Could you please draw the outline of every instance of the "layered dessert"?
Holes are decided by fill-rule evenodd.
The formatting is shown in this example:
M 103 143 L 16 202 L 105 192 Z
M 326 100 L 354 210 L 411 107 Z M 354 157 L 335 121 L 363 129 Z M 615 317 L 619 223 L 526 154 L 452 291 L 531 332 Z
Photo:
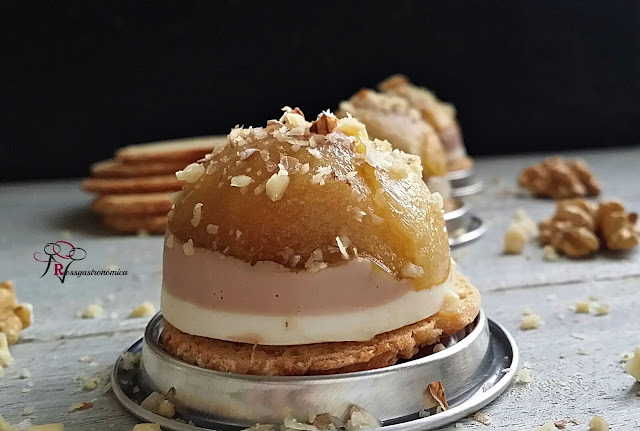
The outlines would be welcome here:
M 448 173 L 447 156 L 440 139 L 434 128 L 422 118 L 418 110 L 412 107 L 407 100 L 397 96 L 375 92 L 369 89 L 362 89 L 347 100 L 340 103 L 337 113 L 339 117 L 353 116 L 366 125 L 368 135 L 372 138 L 388 141 L 393 147 L 407 153 L 419 156 L 421 161 L 423 177 L 431 192 L 438 192 L 446 201 L 450 196 L 450 185 L 446 175 Z
M 419 111 L 423 119 L 433 126 L 437 132 L 446 151 L 449 171 L 453 171 L 472 168 L 473 162 L 467 155 L 460 128 L 457 119 L 455 107 L 451 104 L 439 100 L 434 93 L 423 87 L 415 86 L 404 75 L 394 75 L 381 82 L 378 87 L 381 92 L 403 98 L 414 108 Z
M 162 311 L 165 321 L 161 342 L 170 355 L 198 366 L 226 372 L 265 375 L 304 375 L 333 374 L 384 367 L 409 358 L 469 325 L 479 313 L 480 293 L 457 271 L 450 256 L 440 194 L 431 192 L 422 180 L 423 165 L 419 157 L 392 148 L 386 140 L 370 139 L 366 125 L 350 116 L 339 118 L 325 111 L 310 123 L 299 109 L 285 108 L 281 119 L 268 121 L 265 127 L 234 128 L 228 138 L 228 143 L 176 175 L 187 184 L 173 196 L 164 250 L 162 297 Z

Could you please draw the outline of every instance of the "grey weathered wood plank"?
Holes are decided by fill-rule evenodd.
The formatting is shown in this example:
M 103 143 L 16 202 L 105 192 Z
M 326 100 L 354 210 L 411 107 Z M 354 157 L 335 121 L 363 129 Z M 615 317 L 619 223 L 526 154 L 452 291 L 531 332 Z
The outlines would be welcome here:
M 584 425 L 595 414 L 605 417 L 614 430 L 631 430 L 640 428 L 640 397 L 635 396 L 640 387 L 633 378 L 622 371 L 621 354 L 633 351 L 635 346 L 640 346 L 640 315 L 637 310 L 640 305 L 640 277 L 626 280 L 579 283 L 563 286 L 546 286 L 533 289 L 502 292 L 488 292 L 483 295 L 483 305 L 489 317 L 503 324 L 514 336 L 519 346 L 522 362 L 530 362 L 533 380 L 527 384 L 514 383 L 501 398 L 483 410 L 493 418 L 492 427 L 485 427 L 468 418 L 461 422 L 466 426 L 482 429 L 511 430 L 533 430 L 547 421 L 576 418 Z M 594 296 L 612 307 L 610 315 L 577 314 L 569 307 Z M 523 331 L 519 329 L 523 310 L 528 307 L 541 316 L 545 323 L 536 330 Z M 586 425 L 567 429 L 586 430 Z M 582 348 L 588 355 L 578 354 Z M 453 425 L 448 430 L 458 430 Z
M 139 332 L 95 336 L 78 339 L 23 343 L 17 344 L 10 349 L 17 363 L 6 370 L 6 374 L 0 381 L 0 414 L 11 423 L 17 423 L 28 418 L 35 424 L 64 422 L 65 430 L 78 431 L 130 430 L 138 421 L 119 405 L 112 392 L 107 390 L 106 385 L 112 365 L 119 354 L 139 337 Z M 84 411 L 66 412 L 72 403 L 94 401 L 94 407 Z M 100 387 L 92 391 L 83 390 L 84 379 L 93 377 L 101 379 Z M 35 412 L 27 417 L 23 415 L 24 407 L 33 407 Z M 20 378 L 24 368 L 32 375 L 28 378 Z

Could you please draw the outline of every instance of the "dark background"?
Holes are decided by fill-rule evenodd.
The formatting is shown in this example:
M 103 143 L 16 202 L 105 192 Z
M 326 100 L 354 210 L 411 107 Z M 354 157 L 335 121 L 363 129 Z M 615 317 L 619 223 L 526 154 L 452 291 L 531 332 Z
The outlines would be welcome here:
M 0 3 L 0 154 L 3 158 L 2 180 L 86 176 L 90 163 L 110 156 L 117 147 L 140 142 L 189 136 L 227 133 L 235 124 L 261 125 L 278 115 L 281 105 L 300 106 L 309 117 L 335 105 L 363 86 L 371 86 L 392 73 L 403 72 L 457 106 L 469 152 L 474 155 L 611 146 L 636 145 L 640 142 L 640 66 L 639 7 L 636 1 L 464 1 L 440 2 L 412 0 L 374 3 L 349 1 L 289 2 L 226 1 L 222 2 L 145 1 L 107 2 L 20 1 Z

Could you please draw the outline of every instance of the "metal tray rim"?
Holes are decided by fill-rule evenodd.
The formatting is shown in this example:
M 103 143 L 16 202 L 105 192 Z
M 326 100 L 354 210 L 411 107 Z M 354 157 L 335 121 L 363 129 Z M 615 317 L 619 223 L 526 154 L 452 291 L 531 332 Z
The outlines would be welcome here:
M 339 374 L 331 375 L 305 376 L 264 376 L 228 373 L 199 367 L 176 358 L 163 351 L 153 339 L 152 331 L 162 317 L 161 311 L 151 319 L 144 332 L 143 344 L 147 347 L 157 356 L 161 356 L 169 363 L 180 366 L 201 374 L 223 377 L 227 379 L 269 383 L 298 383 L 322 381 L 335 381 L 354 380 L 397 371 L 402 369 L 420 367 L 429 362 L 436 362 L 453 355 L 473 342 L 483 331 L 488 322 L 484 310 L 481 308 L 476 318 L 477 323 L 472 332 L 454 345 L 442 351 L 420 358 L 387 367 L 370 370 Z
M 416 431 L 424 429 L 435 429 L 467 416 L 470 411 L 477 411 L 493 401 L 506 390 L 515 376 L 519 362 L 519 350 L 512 335 L 501 325 L 494 321 L 487 318 L 486 321 L 491 333 L 495 337 L 510 349 L 511 359 L 509 366 L 496 383 L 478 397 L 474 397 L 446 411 L 430 416 L 396 424 L 388 425 L 374 429 L 380 431 Z M 189 424 L 182 423 L 162 417 L 144 409 L 129 398 L 119 386 L 117 380 L 117 371 L 122 360 L 120 356 L 116 361 L 111 374 L 112 389 L 116 398 L 126 409 L 139 419 L 154 422 L 164 428 L 179 431 L 208 431 L 212 428 L 204 428 Z M 142 344 L 142 339 L 139 339 L 126 350 L 129 351 Z

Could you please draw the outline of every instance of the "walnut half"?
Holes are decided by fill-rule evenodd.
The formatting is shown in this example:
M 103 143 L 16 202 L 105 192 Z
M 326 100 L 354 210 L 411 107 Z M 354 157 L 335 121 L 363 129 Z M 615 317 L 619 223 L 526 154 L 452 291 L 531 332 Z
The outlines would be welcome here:
M 553 217 L 539 223 L 539 240 L 544 245 L 551 245 L 554 249 L 572 257 L 580 257 L 585 256 L 599 249 L 602 242 L 608 249 L 619 250 L 629 249 L 638 245 L 639 237 L 638 215 L 634 213 L 627 213 L 619 202 L 612 201 L 600 203 L 597 207 L 582 199 L 577 198 L 558 201 L 556 212 Z
M 542 163 L 526 168 L 520 173 L 518 181 L 519 185 L 527 189 L 535 196 L 546 197 L 550 197 L 554 199 L 563 199 L 567 198 L 599 195 L 601 191 L 600 185 L 584 162 L 577 160 L 568 160 L 558 157 L 546 158 Z
M 595 217 L 596 221 L 598 234 L 608 249 L 616 250 L 624 250 L 632 248 L 638 245 L 639 241 L 638 213 L 627 213 L 621 203 L 614 201 L 600 203 Z

